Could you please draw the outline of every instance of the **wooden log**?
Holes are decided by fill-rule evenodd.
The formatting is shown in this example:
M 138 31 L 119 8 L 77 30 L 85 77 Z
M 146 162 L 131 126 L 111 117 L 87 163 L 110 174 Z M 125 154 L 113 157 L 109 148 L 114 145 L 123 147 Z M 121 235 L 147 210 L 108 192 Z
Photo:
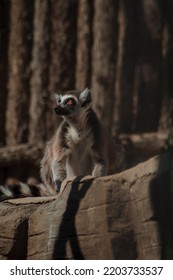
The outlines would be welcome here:
M 112 134 L 115 138 L 116 137 L 119 131 L 120 125 L 120 111 L 121 91 L 121 78 L 123 63 L 124 52 L 125 30 L 125 18 L 124 5 L 123 1 L 120 1 L 119 4 L 118 15 L 117 19 L 119 24 L 118 39 L 117 37 L 118 42 L 117 59 L 115 83 L 114 102 L 114 111 L 112 129 Z
M 117 40 L 118 22 L 117 24 L 118 1 L 110 0 L 106 1 L 94 1 L 94 8 L 93 33 L 93 41 L 92 64 L 92 86 L 94 99 L 93 103 L 96 111 L 104 126 L 109 130 L 111 129 L 112 121 L 113 117 L 114 103 L 115 74 L 116 62 L 117 44 Z M 108 115 L 107 110 L 110 110 Z
M 164 21 L 163 33 L 162 52 L 163 58 L 162 62 L 163 66 L 163 91 L 164 95 L 163 97 L 161 113 L 159 126 L 159 130 L 166 133 L 170 133 L 170 145 L 173 146 L 173 134 L 172 130 L 173 124 L 173 78 L 172 80 L 173 65 L 172 60 L 173 62 L 173 54 L 172 50 L 173 40 L 173 19 L 171 11 L 173 10 L 173 1 L 169 0 L 166 4 L 165 8 Z
M 75 70 L 76 48 L 76 35 L 77 13 L 77 1 L 75 0 L 68 1 L 60 0 L 50 0 L 50 55 L 49 78 L 49 87 L 50 99 L 53 105 L 54 99 L 54 93 L 61 89 L 75 89 Z M 58 123 L 62 120 L 56 116 L 53 111 L 49 110 L 46 115 L 46 121 L 47 137 L 50 137 L 50 135 L 55 129 Z
M 139 58 L 138 62 L 139 72 L 138 100 L 137 112 L 136 117 L 136 125 L 135 132 L 149 132 L 157 130 L 159 122 L 161 108 L 162 92 L 163 85 L 162 82 L 162 73 L 163 69 L 162 60 L 162 41 L 163 35 L 162 31 L 163 27 L 163 13 L 164 9 L 161 8 L 159 1 L 155 0 L 142 1 L 144 2 L 139 1 L 139 10 L 138 14 L 139 18 L 139 31 L 138 42 Z
M 30 87 L 31 91 L 30 103 L 29 114 L 30 119 L 29 120 L 29 143 L 36 142 L 41 140 L 45 140 L 46 134 L 46 129 L 45 125 L 46 119 L 46 110 L 48 109 L 47 105 L 46 107 L 48 95 L 48 76 L 49 68 L 48 70 L 49 65 L 48 61 L 49 55 L 49 1 L 36 0 L 34 3 L 34 29 L 33 40 L 32 59 L 31 63 L 32 67 Z M 46 102 L 44 101 L 46 97 Z
M 24 144 L 20 144 L 12 146 L 8 146 L 6 147 L 0 148 L 0 165 L 1 167 L 14 165 L 16 164 L 20 164 L 22 165 L 26 163 L 31 163 L 38 164 L 43 156 L 45 144 L 41 143 L 36 144 L 38 145 Z
M 123 31 L 123 41 L 119 51 L 121 52 L 122 58 L 120 70 L 120 73 L 117 73 L 119 81 L 120 92 L 121 92 L 119 108 L 118 107 L 120 117 L 119 118 L 119 128 L 122 133 L 133 132 L 134 130 L 134 123 L 136 120 L 136 105 L 137 99 L 136 97 L 137 91 L 136 87 L 138 86 L 139 72 L 137 67 L 138 55 L 138 33 L 139 27 L 138 23 L 139 19 L 138 20 L 139 1 L 137 0 L 127 1 L 129 0 L 124 0 L 123 3 L 121 2 L 122 15 L 123 19 L 121 19 L 121 24 L 124 25 Z M 133 9 L 131 8 L 133 5 Z
M 8 23 L 9 15 L 9 0 L 5 1 L 0 1 L 0 126 L 1 130 L 0 135 L 0 146 L 5 144 L 5 114 L 6 110 L 7 94 L 7 67 L 8 69 L 7 58 L 8 39 L 9 31 L 9 21 Z
M 9 50 L 8 51 L 9 76 L 8 89 L 8 98 L 6 114 L 6 140 L 7 144 L 12 145 L 23 142 L 27 141 L 28 128 L 29 88 L 30 64 L 32 44 L 32 26 L 33 4 L 33 0 L 29 1 L 23 0 L 14 0 L 16 1 L 11 1 L 10 18 Z
M 83 1 L 79 1 L 78 12 L 77 32 L 77 36 L 76 57 L 76 89 L 83 89 L 86 87 L 90 87 L 91 71 L 91 52 L 92 38 L 92 34 L 93 6 L 92 8 L 93 1 L 91 0 L 81 0 Z
M 168 146 L 168 136 L 167 134 L 152 132 L 154 133 L 129 134 L 120 134 L 118 138 L 121 144 L 125 147 L 126 161 L 126 168 L 128 168 L 134 166 L 140 162 L 147 160 L 151 157 L 158 154 L 162 151 L 167 150 Z
M 50 90 L 51 92 L 56 91 L 63 88 L 69 88 L 73 89 L 75 82 L 75 56 L 76 58 L 75 51 L 76 43 L 77 7 L 77 0 L 66 1 L 62 0 L 57 1 L 55 0 L 51 0 L 50 3 L 50 55 Z

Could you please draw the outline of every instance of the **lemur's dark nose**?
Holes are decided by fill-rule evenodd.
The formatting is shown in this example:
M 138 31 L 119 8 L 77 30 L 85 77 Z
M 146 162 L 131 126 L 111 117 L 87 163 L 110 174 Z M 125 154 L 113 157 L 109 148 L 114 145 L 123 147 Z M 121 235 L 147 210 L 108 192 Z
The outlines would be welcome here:
M 55 113 L 60 116 L 64 116 L 69 114 L 69 111 L 67 109 L 60 107 L 62 106 L 58 106 L 54 108 Z
M 59 112 L 59 107 L 55 107 L 54 110 L 57 115 Z

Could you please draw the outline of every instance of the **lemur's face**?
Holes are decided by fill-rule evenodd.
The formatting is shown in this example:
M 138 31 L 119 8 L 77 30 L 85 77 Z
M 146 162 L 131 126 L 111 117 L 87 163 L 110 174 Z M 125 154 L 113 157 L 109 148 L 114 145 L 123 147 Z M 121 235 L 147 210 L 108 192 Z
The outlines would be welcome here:
M 74 115 L 78 113 L 82 110 L 85 110 L 91 106 L 91 94 L 90 90 L 86 89 L 85 90 L 81 92 L 79 91 L 70 91 L 66 92 L 62 95 L 60 94 L 56 94 L 56 101 L 57 105 L 54 109 L 56 114 L 62 116 L 67 116 Z

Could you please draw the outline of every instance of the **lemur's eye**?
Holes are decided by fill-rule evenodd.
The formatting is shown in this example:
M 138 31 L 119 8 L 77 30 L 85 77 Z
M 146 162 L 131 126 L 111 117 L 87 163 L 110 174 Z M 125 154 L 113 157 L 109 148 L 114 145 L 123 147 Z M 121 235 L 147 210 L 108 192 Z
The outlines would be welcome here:
M 74 99 L 70 99 L 72 98 L 66 100 L 66 105 L 71 106 L 75 104 L 75 103 Z

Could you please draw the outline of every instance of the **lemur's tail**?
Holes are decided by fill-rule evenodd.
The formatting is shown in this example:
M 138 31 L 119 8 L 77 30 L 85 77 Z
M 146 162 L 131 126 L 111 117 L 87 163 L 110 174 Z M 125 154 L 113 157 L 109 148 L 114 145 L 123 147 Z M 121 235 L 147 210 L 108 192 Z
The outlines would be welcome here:
M 35 185 L 23 183 L 21 182 L 22 183 L 12 184 L 7 186 L 3 185 L 0 185 L 0 201 L 2 201 L 10 199 L 26 197 L 35 197 L 50 196 L 50 195 L 47 191 L 45 186 L 42 184 Z

